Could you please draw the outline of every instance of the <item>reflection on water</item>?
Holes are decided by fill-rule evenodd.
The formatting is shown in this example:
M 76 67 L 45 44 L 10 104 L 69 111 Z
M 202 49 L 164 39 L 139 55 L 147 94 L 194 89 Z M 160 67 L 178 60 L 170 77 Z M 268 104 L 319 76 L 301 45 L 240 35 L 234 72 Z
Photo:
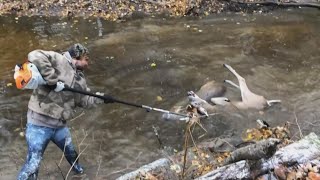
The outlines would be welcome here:
M 1 17 L 0 44 L 1 61 L 0 82 L 0 128 L 1 162 L 0 169 L 5 179 L 14 179 L 25 158 L 26 150 L 25 140 L 19 134 L 25 125 L 27 104 L 31 91 L 18 91 L 8 83 L 13 83 L 12 70 L 15 64 L 23 61 L 29 51 L 37 48 L 60 51 L 75 42 L 83 42 L 89 47 L 92 59 L 90 67 L 86 74 L 92 90 L 105 92 L 123 100 L 165 109 L 169 109 L 177 103 L 186 99 L 186 91 L 191 90 L 197 91 L 206 81 L 213 80 L 221 82 L 225 79 L 237 80 L 222 67 L 223 63 L 231 64 L 246 80 L 250 89 L 256 93 L 264 96 L 269 99 L 281 99 L 283 103 L 275 106 L 263 112 L 250 111 L 240 112 L 231 112 L 221 111 L 217 116 L 201 121 L 208 132 L 202 137 L 204 133 L 201 129 L 196 129 L 194 133 L 197 141 L 232 133 L 240 134 L 244 129 L 256 126 L 255 120 L 259 118 L 265 120 L 273 126 L 280 125 L 287 121 L 293 122 L 292 127 L 296 127 L 295 115 L 304 134 L 313 131 L 319 134 L 319 113 L 316 108 L 320 105 L 319 83 L 320 35 L 319 11 L 306 10 L 281 11 L 263 15 L 241 15 L 227 14 L 194 20 L 181 19 L 177 20 L 155 18 L 137 20 L 121 23 L 111 23 L 94 19 L 79 19 L 67 20 L 63 19 L 27 18 Z M 86 168 L 87 175 L 92 178 L 113 179 L 142 165 L 164 156 L 170 155 L 174 149 L 182 150 L 185 122 L 165 121 L 161 119 L 161 114 L 119 104 L 108 104 L 89 111 L 70 123 L 75 142 L 79 147 L 82 162 Z M 51 143 L 45 154 L 40 173 L 41 178 L 61 178 L 61 172 L 57 169 L 62 153 Z M 228 87 L 227 97 L 236 100 L 241 97 L 237 90 Z M 165 150 L 159 150 L 159 144 L 152 127 L 157 128 Z M 69 167 L 65 161 L 61 161 L 62 173 L 66 174 Z M 157 101 L 157 96 L 161 97 L 163 101 Z

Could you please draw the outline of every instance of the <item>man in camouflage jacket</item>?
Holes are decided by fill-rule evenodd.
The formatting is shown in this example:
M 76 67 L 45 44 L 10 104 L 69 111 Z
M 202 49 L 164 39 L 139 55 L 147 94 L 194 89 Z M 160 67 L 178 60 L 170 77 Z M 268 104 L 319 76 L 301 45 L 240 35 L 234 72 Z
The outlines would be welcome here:
M 87 86 L 83 71 L 87 67 L 89 61 L 87 48 L 80 44 L 75 44 L 66 52 L 62 54 L 53 51 L 35 50 L 28 54 L 28 61 L 36 65 L 40 73 L 47 84 L 39 87 L 33 91 L 28 106 L 26 132 L 26 139 L 28 147 L 28 152 L 27 159 L 18 176 L 18 179 L 37 179 L 38 171 L 43 154 L 49 142 L 52 141 L 63 151 L 66 158 L 75 173 L 83 173 L 83 169 L 78 160 L 77 153 L 72 142 L 71 135 L 66 123 L 68 120 L 75 117 L 74 107 L 82 107 L 89 108 L 104 101 L 94 97 L 74 93 L 67 91 L 62 91 L 65 85 L 76 89 L 88 91 L 90 90 Z

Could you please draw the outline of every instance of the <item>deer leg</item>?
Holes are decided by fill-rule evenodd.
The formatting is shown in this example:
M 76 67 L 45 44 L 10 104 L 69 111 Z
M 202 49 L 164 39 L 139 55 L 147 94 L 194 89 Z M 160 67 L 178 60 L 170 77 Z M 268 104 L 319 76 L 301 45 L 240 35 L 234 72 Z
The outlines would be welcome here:
M 230 80 L 224 80 L 224 82 L 229 84 L 234 87 L 240 90 L 240 87 L 236 84 Z
M 281 100 L 267 100 L 268 107 L 269 106 L 270 106 L 275 103 L 281 103 Z
M 230 65 L 224 64 L 223 65 L 224 67 L 228 69 L 231 73 L 235 75 L 239 82 L 239 84 L 240 86 L 240 82 L 244 80 L 244 78 L 237 73 Z
M 250 101 L 251 98 L 257 95 L 253 93 L 252 93 L 247 86 L 245 79 L 236 72 L 230 65 L 224 64 L 223 65 L 224 67 L 228 69 L 231 73 L 235 75 L 238 80 L 241 93 L 242 101 Z

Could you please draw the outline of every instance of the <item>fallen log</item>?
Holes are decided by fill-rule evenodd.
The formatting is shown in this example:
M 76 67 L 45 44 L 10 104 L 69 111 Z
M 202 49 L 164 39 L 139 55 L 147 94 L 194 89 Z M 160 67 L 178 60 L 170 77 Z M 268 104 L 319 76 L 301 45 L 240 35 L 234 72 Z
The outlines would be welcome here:
M 221 180 L 226 179 L 254 179 L 261 175 L 265 174 L 274 169 L 274 168 L 283 164 L 290 164 L 297 163 L 299 164 L 307 162 L 317 158 L 320 156 L 320 140 L 315 133 L 311 133 L 299 141 L 291 144 L 280 149 L 269 159 L 262 159 L 255 163 L 253 163 L 247 160 L 244 160 L 224 166 L 218 168 L 198 178 L 198 180 L 212 180 L 217 179 Z
M 167 179 L 173 179 L 171 180 L 179 179 L 177 175 L 170 169 L 170 162 L 168 159 L 164 158 L 157 160 L 149 164 L 145 165 L 138 169 L 132 172 L 126 174 L 116 179 L 118 180 L 122 180 L 147 179 L 151 179 L 150 176 L 154 176 L 161 175 L 162 178 Z
M 257 143 L 250 145 L 237 149 L 231 153 L 229 157 L 225 160 L 224 165 L 225 165 L 240 161 L 241 160 L 259 160 L 263 158 L 268 158 L 272 156 L 276 151 L 276 147 L 280 142 L 280 140 L 274 138 L 270 138 L 266 140 L 258 141 Z
M 205 175 L 198 178 L 197 180 L 217 179 L 242 179 L 246 178 L 251 179 L 250 174 L 250 168 L 248 164 L 245 160 L 243 160 L 232 164 L 221 167 L 215 170 L 210 172 Z
M 274 147 L 278 142 L 277 139 L 271 139 L 259 142 L 253 145 L 249 145 L 242 148 L 237 149 L 232 152 L 230 157 L 223 164 L 232 163 L 218 168 L 202 176 L 198 177 L 198 180 L 231 179 L 255 179 L 260 176 L 268 173 L 281 166 L 286 166 L 288 167 L 295 164 L 301 164 L 315 160 L 314 162 L 320 163 L 320 161 L 315 159 L 320 158 L 320 139 L 316 134 L 311 133 L 299 141 L 295 142 L 280 149 L 273 153 Z M 120 177 L 116 180 L 143 179 L 150 179 L 154 178 L 163 179 L 167 179 L 174 180 L 180 178 L 182 165 L 178 163 L 172 163 L 172 161 L 166 158 L 162 158 L 144 166 L 134 171 Z M 209 143 L 202 144 L 200 149 L 211 148 L 206 146 L 213 146 Z M 169 159 L 181 159 L 181 154 L 179 153 Z M 257 154 L 253 154 L 253 152 L 257 152 Z M 240 160 L 245 159 L 247 160 Z
M 293 143 L 278 150 L 274 155 L 274 156 L 266 161 L 261 165 L 261 170 L 265 172 L 267 172 L 272 169 L 276 166 L 282 164 L 292 164 L 296 163 L 301 164 L 317 158 L 320 157 L 320 140 L 318 136 L 314 133 L 310 133 L 310 134 L 299 141 L 295 143 Z

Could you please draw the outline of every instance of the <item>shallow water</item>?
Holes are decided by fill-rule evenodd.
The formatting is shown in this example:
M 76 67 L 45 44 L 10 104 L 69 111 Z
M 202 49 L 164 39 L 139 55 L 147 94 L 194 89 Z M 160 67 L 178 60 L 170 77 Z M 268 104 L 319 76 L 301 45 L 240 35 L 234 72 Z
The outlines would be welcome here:
M 226 63 L 231 65 L 246 81 L 252 91 L 269 99 L 281 99 L 282 103 L 263 112 L 247 111 L 238 113 L 230 112 L 223 112 L 212 118 L 201 121 L 209 133 L 198 139 L 204 132 L 199 129 L 195 133 L 196 141 L 233 133 L 238 134 L 247 128 L 256 127 L 255 119 L 263 119 L 273 126 L 282 125 L 287 121 L 291 122 L 293 129 L 296 128 L 296 118 L 304 134 L 313 131 L 320 135 L 319 107 L 320 103 L 320 94 L 318 90 L 320 78 L 319 72 L 320 64 L 320 12 L 312 9 L 280 10 L 269 14 L 223 14 L 211 16 L 201 19 L 192 19 L 148 18 L 119 23 L 112 23 L 97 19 L 65 19 L 36 17 L 30 18 L 0 17 L 0 47 L 2 72 L 0 70 L 0 152 L 1 158 L 0 172 L 3 179 L 14 179 L 22 165 L 26 155 L 25 139 L 18 134 L 25 128 L 27 104 L 31 92 L 16 90 L 12 78 L 14 65 L 23 61 L 30 50 L 41 49 L 61 51 L 73 43 L 78 42 L 86 44 L 91 52 L 91 64 L 86 73 L 89 85 L 93 91 L 105 92 L 123 100 L 165 109 L 169 109 L 179 102 L 185 99 L 187 90 L 198 90 L 200 86 L 211 80 L 221 82 L 225 79 L 237 80 L 221 64 Z M 167 121 L 161 120 L 161 114 L 120 104 L 109 104 L 85 111 L 82 116 L 70 122 L 74 142 L 82 153 L 80 159 L 90 179 L 113 179 L 155 159 L 172 154 L 173 149 L 180 151 L 183 146 L 184 122 Z M 64 159 L 61 163 L 61 170 L 57 168 L 63 153 L 51 143 L 47 148 L 41 167 L 39 179 L 62 179 L 61 172 L 66 176 L 69 166 Z M 236 100 L 240 98 L 240 92 L 228 86 L 227 97 Z M 154 133 L 156 128 L 165 150 L 159 150 L 159 142 Z M 292 136 L 297 138 L 300 134 L 292 130 Z M 163 101 L 157 101 L 157 96 L 161 97 Z M 152 67 L 153 62 L 156 66 Z

